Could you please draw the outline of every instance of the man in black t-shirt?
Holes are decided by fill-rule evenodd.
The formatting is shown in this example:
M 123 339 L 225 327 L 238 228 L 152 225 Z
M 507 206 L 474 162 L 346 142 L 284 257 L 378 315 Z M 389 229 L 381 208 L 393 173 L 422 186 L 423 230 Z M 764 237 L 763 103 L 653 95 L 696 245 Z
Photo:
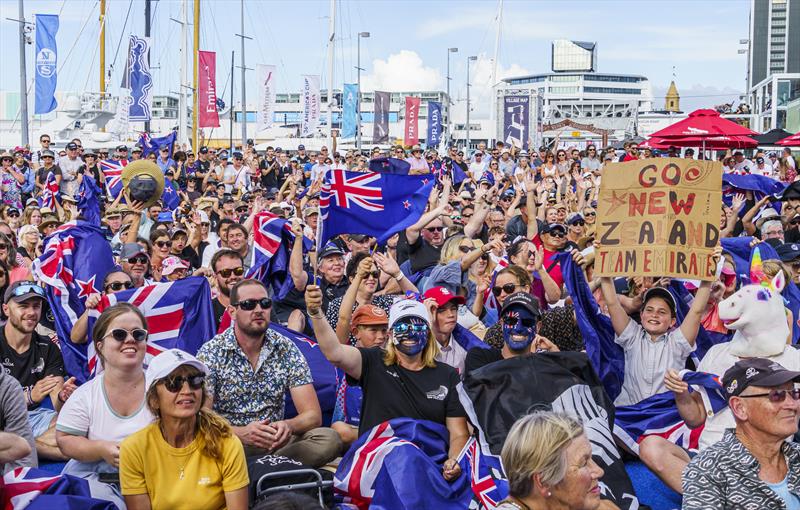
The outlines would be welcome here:
M 212 301 L 216 328 L 218 329 L 223 315 L 230 304 L 230 289 L 238 282 L 242 280 L 244 274 L 242 257 L 238 252 L 228 249 L 221 249 L 215 253 L 211 260 L 210 265 L 215 277 L 219 294 Z
M 60 350 L 49 338 L 40 335 L 34 331 L 41 318 L 42 308 L 45 298 L 44 289 L 31 281 L 17 281 L 6 290 L 4 297 L 3 311 L 8 316 L 8 320 L 0 332 L 0 354 L 5 371 L 20 382 L 28 409 L 28 416 L 40 457 L 56 460 L 65 459 L 55 442 L 55 423 L 58 411 L 64 402 L 76 387 L 72 377 L 64 384 L 65 369 Z M 41 405 L 49 397 L 52 408 Z

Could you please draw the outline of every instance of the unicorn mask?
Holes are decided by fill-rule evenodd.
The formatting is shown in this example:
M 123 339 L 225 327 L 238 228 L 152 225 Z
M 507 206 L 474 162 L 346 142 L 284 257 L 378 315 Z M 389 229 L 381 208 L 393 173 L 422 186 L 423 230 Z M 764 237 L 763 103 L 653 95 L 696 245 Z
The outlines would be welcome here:
M 784 351 L 789 333 L 784 302 L 781 292 L 786 284 L 783 272 L 779 272 L 770 281 L 762 271 L 760 252 L 756 248 L 751 266 L 751 284 L 744 287 L 728 298 L 720 302 L 718 310 L 719 317 L 727 328 L 735 331 L 730 346 L 730 353 L 740 357 L 766 357 L 778 355 Z

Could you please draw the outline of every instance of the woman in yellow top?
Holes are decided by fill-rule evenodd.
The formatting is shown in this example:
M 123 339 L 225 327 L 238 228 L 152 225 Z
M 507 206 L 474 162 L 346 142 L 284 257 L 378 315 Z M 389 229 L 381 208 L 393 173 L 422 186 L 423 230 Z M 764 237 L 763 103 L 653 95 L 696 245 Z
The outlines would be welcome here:
M 120 481 L 127 508 L 131 510 L 152 510 L 213 509 L 246 510 L 248 506 L 248 490 L 249 480 L 243 447 L 227 422 L 213 412 L 203 408 L 206 398 L 204 379 L 208 368 L 189 353 L 176 349 L 170 349 L 153 358 L 146 372 L 146 403 L 156 420 L 150 425 L 125 439 L 120 448 Z

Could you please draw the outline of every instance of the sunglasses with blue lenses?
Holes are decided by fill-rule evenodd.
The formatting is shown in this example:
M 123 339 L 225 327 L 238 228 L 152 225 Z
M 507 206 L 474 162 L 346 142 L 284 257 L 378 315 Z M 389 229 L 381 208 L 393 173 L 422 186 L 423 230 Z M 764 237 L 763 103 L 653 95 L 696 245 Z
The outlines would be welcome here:
M 44 289 L 40 286 L 36 284 L 24 284 L 16 287 L 12 292 L 11 297 L 19 297 L 29 293 L 33 293 L 40 297 L 45 298 L 45 293 Z

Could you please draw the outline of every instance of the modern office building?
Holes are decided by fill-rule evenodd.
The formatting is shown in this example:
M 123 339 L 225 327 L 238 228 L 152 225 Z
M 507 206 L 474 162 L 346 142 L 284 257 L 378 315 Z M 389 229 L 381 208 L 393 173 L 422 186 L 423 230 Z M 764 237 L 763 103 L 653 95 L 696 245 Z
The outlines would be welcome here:
M 561 39 L 552 42 L 551 67 L 553 72 L 592 72 L 596 70 L 596 50 L 597 44 L 593 42 L 584 42 Z

